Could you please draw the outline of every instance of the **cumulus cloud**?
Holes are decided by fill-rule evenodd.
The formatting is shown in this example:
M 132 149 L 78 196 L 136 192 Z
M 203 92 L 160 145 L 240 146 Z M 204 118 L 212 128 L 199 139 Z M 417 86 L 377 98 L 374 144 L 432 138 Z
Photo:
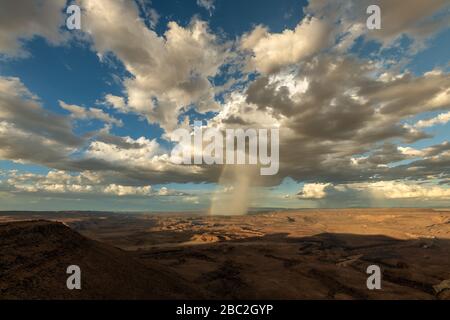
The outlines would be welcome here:
M 43 195 L 47 194 L 52 195 L 64 195 L 64 196 L 89 194 L 95 196 L 141 197 L 166 197 L 170 196 L 189 197 L 193 197 L 188 194 L 163 187 L 158 190 L 149 185 L 144 186 L 122 185 L 114 183 L 110 184 L 103 180 L 99 180 L 97 176 L 91 172 L 87 172 L 76 174 L 70 174 L 67 172 L 59 170 L 53 170 L 44 175 L 40 174 L 26 173 L 20 173 L 16 171 L 11 171 L 6 174 L 3 182 L 0 181 L 0 185 L 4 190 L 8 190 L 13 193 L 23 193 Z
M 251 62 L 252 66 L 258 71 L 262 73 L 272 73 L 278 71 L 280 68 L 300 62 L 303 59 L 319 52 L 330 40 L 329 36 L 331 28 L 324 20 L 320 20 L 316 18 L 307 17 L 301 21 L 297 27 L 293 30 L 287 29 L 280 33 L 270 33 L 266 27 L 258 26 L 252 31 L 242 37 L 241 46 L 244 50 L 250 50 L 253 55 Z
M 314 183 L 312 184 L 305 184 L 300 192 L 297 194 L 299 199 L 320 199 L 325 198 L 327 194 L 326 189 L 330 187 L 332 185 L 328 183 L 325 184 L 321 183 Z
M 87 156 L 93 158 L 115 163 L 125 163 L 143 166 L 150 165 L 154 159 L 154 158 L 160 151 L 159 144 L 154 140 L 150 140 L 143 137 L 135 140 L 129 137 L 126 137 L 121 140 L 125 143 L 121 145 L 114 143 L 110 143 L 103 141 L 94 141 L 90 143 L 87 153 Z
M 152 188 L 151 186 L 139 187 L 128 186 L 124 186 L 113 184 L 107 186 L 104 190 L 105 190 L 105 193 L 109 193 L 115 195 L 121 196 L 138 195 L 142 195 L 147 196 L 152 194 Z
M 334 199 L 338 198 L 342 199 L 355 198 L 355 199 L 367 197 L 392 200 L 395 199 L 420 199 L 424 200 L 437 199 L 450 199 L 450 188 L 429 183 L 427 184 L 420 184 L 416 182 L 390 181 L 371 182 L 346 184 L 337 185 L 327 184 L 306 184 L 297 195 L 299 199 L 322 200 L 329 198 Z
M 448 75 L 438 72 L 433 72 L 420 76 L 414 76 L 408 73 L 398 74 L 389 78 L 377 76 L 378 65 L 354 57 L 336 56 L 321 54 L 304 60 L 293 70 L 272 75 L 261 76 L 249 84 L 247 91 L 230 94 L 225 101 L 222 111 L 210 123 L 222 127 L 270 127 L 275 126 L 280 128 L 280 174 L 267 180 L 268 184 L 277 184 L 285 177 L 290 177 L 303 182 L 339 183 L 368 180 L 372 178 L 385 179 L 408 178 L 412 173 L 413 162 L 402 167 L 393 168 L 392 164 L 403 160 L 426 157 L 427 153 L 412 155 L 412 149 L 399 149 L 396 144 L 400 141 L 408 144 L 431 136 L 417 128 L 406 125 L 405 121 L 419 114 L 435 110 L 444 110 L 450 106 L 447 95 L 447 89 L 450 84 Z M 415 177 L 425 173 L 446 174 L 445 163 L 426 161 L 426 168 L 415 169 Z
M 31 93 L 18 78 L 0 77 L 0 159 L 6 159 L 18 162 L 40 164 L 54 169 L 70 171 L 95 171 L 109 178 L 112 184 L 136 184 L 177 182 L 204 181 L 217 175 L 219 171 L 215 168 L 206 168 L 177 166 L 171 163 L 168 152 L 161 149 L 156 140 L 150 140 L 143 137 L 135 139 L 110 135 L 107 130 L 101 130 L 82 137 L 76 135 L 73 130 L 70 118 L 50 112 L 43 107 L 38 97 Z M 69 108 L 79 117 L 84 118 L 86 109 L 74 106 Z M 87 114 L 98 118 L 99 114 Z M 104 118 L 105 122 L 112 119 Z
M 341 46 L 345 42 L 345 49 L 349 48 L 355 39 L 361 36 L 381 42 L 385 46 L 392 46 L 401 36 L 406 35 L 415 40 L 420 41 L 447 26 L 449 14 L 448 9 L 448 1 L 442 0 L 420 1 L 422 0 L 402 1 L 378 0 L 374 1 L 370 0 L 355 0 L 343 2 L 339 1 L 315 0 L 311 0 L 304 12 L 319 17 L 327 17 L 327 19 L 335 23 L 337 30 L 336 35 L 341 36 Z M 371 5 L 377 5 L 381 8 L 382 25 L 380 30 L 369 30 L 365 27 L 367 18 L 366 9 Z
M 59 29 L 64 23 L 65 17 L 62 13 L 66 5 L 66 0 L 38 1 L 17 0 L 13 1 L 0 1 L 0 55 L 12 56 L 23 56 L 27 54 L 22 47 L 22 42 L 35 36 L 39 36 L 43 37 L 52 44 L 60 43 L 63 39 Z
M 396 199 L 419 198 L 425 199 L 436 198 L 450 198 L 450 188 L 440 186 L 430 185 L 422 185 L 418 184 L 401 182 L 393 181 L 382 181 L 369 184 L 363 187 L 368 190 L 376 196 L 381 197 L 388 199 Z
M 215 110 L 220 106 L 214 99 L 214 89 L 209 78 L 218 75 L 220 66 L 224 63 L 227 57 L 227 49 L 219 40 L 217 36 L 210 32 L 205 22 L 195 19 L 187 26 L 183 27 L 175 22 L 169 22 L 167 30 L 163 36 L 159 36 L 153 31 L 148 29 L 140 19 L 138 9 L 133 3 L 122 1 L 110 1 L 106 0 L 92 1 L 79 0 L 84 10 L 84 22 L 97 52 L 102 55 L 110 53 L 115 55 L 123 64 L 132 77 L 126 78 L 123 83 L 126 91 L 127 110 L 144 115 L 152 123 L 158 123 L 167 131 L 173 130 L 177 124 L 180 111 L 185 107 L 195 104 L 200 112 Z

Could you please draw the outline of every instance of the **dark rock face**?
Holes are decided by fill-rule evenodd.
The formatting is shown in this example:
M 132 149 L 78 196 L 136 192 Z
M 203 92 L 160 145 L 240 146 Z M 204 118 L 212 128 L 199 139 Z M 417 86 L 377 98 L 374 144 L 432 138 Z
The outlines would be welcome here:
M 157 264 L 149 265 L 144 265 L 127 252 L 86 238 L 61 223 L 42 221 L 31 221 L 0 224 L 0 299 L 156 299 L 201 297 L 197 290 L 191 286 L 182 278 L 167 268 Z M 66 274 L 66 268 L 71 265 L 77 265 L 81 268 L 82 290 L 68 290 L 66 284 L 66 280 L 70 275 Z

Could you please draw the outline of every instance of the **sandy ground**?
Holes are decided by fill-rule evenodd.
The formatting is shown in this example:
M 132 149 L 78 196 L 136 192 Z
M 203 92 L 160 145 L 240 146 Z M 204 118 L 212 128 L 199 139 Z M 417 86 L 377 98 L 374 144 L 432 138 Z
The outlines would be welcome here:
M 450 211 L 426 209 L 343 209 L 339 210 L 317 210 L 285 211 L 236 216 L 211 216 L 196 214 L 125 214 L 68 212 L 54 213 L 0 213 L 0 223 L 15 220 L 42 219 L 60 221 L 83 236 L 108 246 L 120 248 L 148 268 L 160 268 L 169 271 L 209 298 L 244 299 L 450 299 Z M 366 270 L 369 265 L 378 265 L 382 270 L 382 290 L 368 290 L 366 284 L 367 277 Z

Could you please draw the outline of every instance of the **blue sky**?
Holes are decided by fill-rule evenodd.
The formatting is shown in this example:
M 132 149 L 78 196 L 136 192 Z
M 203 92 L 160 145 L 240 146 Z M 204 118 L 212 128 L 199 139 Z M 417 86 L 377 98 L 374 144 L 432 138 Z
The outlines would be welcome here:
M 393 6 L 387 1 L 376 1 L 381 9 L 382 29 L 373 31 L 366 27 L 368 1 L 331 2 L 282 0 L 246 1 L 227 0 L 149 1 L 74 1 L 56 0 L 50 3 L 0 4 L 0 71 L 0 199 L 3 210 L 78 210 L 155 211 L 206 210 L 211 207 L 244 200 L 249 207 L 450 206 L 450 147 L 449 60 L 450 52 L 449 7 L 444 0 L 416 1 L 416 11 L 407 5 Z M 176 166 L 168 160 L 174 144 L 173 131 L 200 119 L 208 127 L 229 128 L 280 127 L 280 170 L 276 176 L 263 178 L 250 176 L 250 170 L 232 169 L 231 179 L 220 166 Z M 65 9 L 70 3 L 81 7 L 81 30 L 67 30 Z

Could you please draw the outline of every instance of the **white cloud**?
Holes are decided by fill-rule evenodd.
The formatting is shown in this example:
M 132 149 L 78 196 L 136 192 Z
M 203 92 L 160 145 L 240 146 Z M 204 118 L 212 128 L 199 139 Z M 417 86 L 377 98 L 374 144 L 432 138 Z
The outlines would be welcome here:
M 11 171 L 7 173 L 5 181 L 11 192 L 15 193 L 20 192 L 27 193 L 42 194 L 46 193 L 55 194 L 61 194 L 67 196 L 73 195 L 88 194 L 95 196 L 104 195 L 109 195 L 123 197 L 133 196 L 142 197 L 156 197 L 177 196 L 190 197 L 187 194 L 163 187 L 156 191 L 150 185 L 140 186 L 123 185 L 115 183 L 105 183 L 105 181 L 99 179 L 88 172 L 76 174 L 73 175 L 61 170 L 55 170 L 43 175 L 28 173 L 22 173 Z
M 444 124 L 448 123 L 450 120 L 450 112 L 446 112 L 448 113 L 443 113 L 433 118 L 426 120 L 422 120 L 418 121 L 415 125 L 415 127 L 420 128 L 426 128 L 436 126 L 434 125 Z
M 424 151 L 415 149 L 410 147 L 398 147 L 398 149 L 402 154 L 407 156 L 410 157 L 420 157 L 424 156 Z
M 27 192 L 36 193 L 40 192 L 53 193 L 88 193 L 94 191 L 94 186 L 87 184 L 88 180 L 82 175 L 72 176 L 62 171 L 51 171 L 46 175 L 40 175 L 28 173 L 23 174 L 15 173 L 11 173 L 7 181 L 10 186 L 13 187 L 13 191 Z
M 299 199 L 321 199 L 326 197 L 327 195 L 326 189 L 332 186 L 330 183 L 313 183 L 311 184 L 305 184 L 300 192 L 297 194 Z
M 119 196 L 127 196 L 134 195 L 149 196 L 153 194 L 152 188 L 151 186 L 137 187 L 129 186 L 125 186 L 113 184 L 107 186 L 104 190 L 105 193 L 107 193 Z
M 320 20 L 316 18 L 307 17 L 293 30 L 286 29 L 281 33 L 271 33 L 265 28 L 261 26 L 256 27 L 253 31 L 248 34 L 244 35 L 241 41 L 241 47 L 246 50 L 250 50 L 253 54 L 251 62 L 255 69 L 263 73 L 272 73 L 285 66 L 297 63 L 303 59 L 312 55 L 324 48 L 330 39 L 330 27 L 324 20 Z
M 334 185 L 329 183 L 325 184 L 321 183 L 305 184 L 303 188 L 297 195 L 298 199 L 321 200 L 326 200 L 329 198 L 340 199 L 344 201 L 350 198 L 355 199 L 382 199 L 386 200 L 405 199 L 420 199 L 425 200 L 450 199 L 450 188 L 433 184 L 427 183 L 396 181 L 378 181 L 376 182 L 368 182 Z
M 197 5 L 209 11 L 210 13 L 210 15 L 215 8 L 214 3 L 214 1 L 216 0 L 197 0 Z
M 106 104 L 113 107 L 119 111 L 126 112 L 126 106 L 125 99 L 122 97 L 110 94 L 107 94 L 105 97 L 105 104 Z
M 187 196 L 182 198 L 182 201 L 187 203 L 198 204 L 200 203 L 200 201 L 199 197 L 195 196 Z
M 227 57 L 227 48 L 219 42 L 218 37 L 210 32 L 206 23 L 198 20 L 193 20 L 187 27 L 183 27 L 175 22 L 169 22 L 167 30 L 163 36 L 159 36 L 153 31 L 147 28 L 139 18 L 137 7 L 132 3 L 125 1 L 117 1 L 101 0 L 93 1 L 79 0 L 84 10 L 84 19 L 85 27 L 93 42 L 93 47 L 101 56 L 112 52 L 123 64 L 132 77 L 125 79 L 123 83 L 125 87 L 127 98 L 126 108 L 130 111 L 146 116 L 149 122 L 159 124 L 167 131 L 173 130 L 177 124 L 179 114 L 182 108 L 195 103 L 201 112 L 212 110 L 217 110 L 218 106 L 214 99 L 214 89 L 209 79 L 219 73 L 219 68 L 224 62 Z
M 382 181 L 378 182 L 370 183 L 363 186 L 376 197 L 381 197 L 387 199 L 399 199 L 420 198 L 424 199 L 445 198 L 450 198 L 450 189 L 442 186 L 425 184 L 425 185 L 414 183 L 391 181 Z
M 122 121 L 114 118 L 107 113 L 102 110 L 98 108 L 86 108 L 72 104 L 68 104 L 63 101 L 59 100 L 59 104 L 61 108 L 70 112 L 71 118 L 81 120 L 86 120 L 97 119 L 109 124 L 113 124 L 119 126 L 123 125 Z
M 87 156 L 92 158 L 99 159 L 109 162 L 122 164 L 141 166 L 148 166 L 152 165 L 152 162 L 157 161 L 157 156 L 161 150 L 156 140 L 150 140 L 143 137 L 136 139 L 136 140 L 126 136 L 123 141 L 132 147 L 123 147 L 115 144 L 98 141 L 91 142 L 87 152 Z

